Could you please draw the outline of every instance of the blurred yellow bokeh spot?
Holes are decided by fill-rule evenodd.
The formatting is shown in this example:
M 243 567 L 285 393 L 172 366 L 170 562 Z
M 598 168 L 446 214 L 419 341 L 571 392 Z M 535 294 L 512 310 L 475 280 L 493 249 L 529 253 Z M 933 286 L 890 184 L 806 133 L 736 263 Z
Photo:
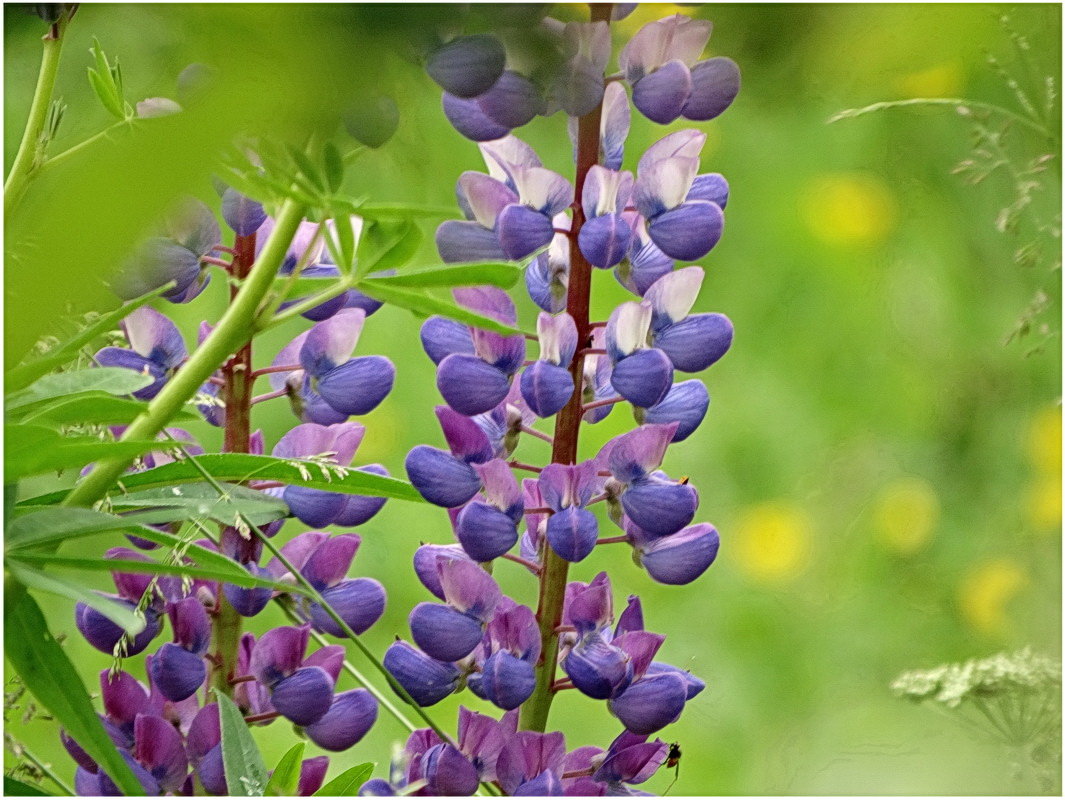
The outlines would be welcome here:
M 1059 404 L 1043 408 L 1033 416 L 1027 435 L 1026 446 L 1027 455 L 1034 468 L 1043 475 L 1060 477 L 1062 466 L 1062 411 Z
M 825 243 L 836 245 L 869 245 L 882 241 L 894 228 L 897 215 L 896 203 L 892 194 L 883 181 L 874 175 L 866 173 L 851 172 L 822 175 L 812 180 L 802 192 L 801 207 L 803 217 L 812 234 Z
M 1036 532 L 1047 533 L 1059 529 L 1062 519 L 1062 486 L 1060 476 L 1056 475 L 1048 475 L 1038 480 L 1027 489 L 1025 499 L 1025 511 L 1028 523 Z
M 755 505 L 744 512 L 730 538 L 729 551 L 733 560 L 744 573 L 757 580 L 771 582 L 786 580 L 800 573 L 805 567 L 809 559 L 812 536 L 812 525 L 806 513 L 800 508 L 786 501 L 774 500 Z
M 962 68 L 959 61 L 950 61 L 905 75 L 896 80 L 895 87 L 900 97 L 923 97 L 932 98 L 958 96 L 961 92 L 963 80 Z
M 875 498 L 873 508 L 873 524 L 876 537 L 886 548 L 903 555 L 911 555 L 921 550 L 932 539 L 940 514 L 940 505 L 937 494 L 929 483 L 917 477 L 905 477 L 893 481 L 882 488 Z
M 1008 626 L 1008 605 L 1019 592 L 1027 586 L 1029 578 L 1022 566 L 1012 559 L 996 558 L 976 564 L 961 580 L 958 590 L 958 602 L 962 616 L 966 623 L 978 632 L 991 635 L 1004 633 Z

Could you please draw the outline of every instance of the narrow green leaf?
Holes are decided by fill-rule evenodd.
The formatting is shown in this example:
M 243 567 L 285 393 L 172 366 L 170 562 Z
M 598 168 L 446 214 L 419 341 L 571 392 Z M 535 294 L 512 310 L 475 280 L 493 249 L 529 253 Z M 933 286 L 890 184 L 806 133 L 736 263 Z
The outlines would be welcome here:
M 380 221 L 365 226 L 359 242 L 356 276 L 364 276 L 376 271 L 388 270 L 404 266 L 414 257 L 421 245 L 423 235 L 421 230 L 410 218 L 405 219 Z
M 219 708 L 223 765 L 229 795 L 252 797 L 263 796 L 268 779 L 265 765 L 260 752 L 240 711 L 230 698 L 216 690 L 215 695 Z
M 73 337 L 59 345 L 39 358 L 19 365 L 5 374 L 5 387 L 10 392 L 22 389 L 40 376 L 66 363 L 75 357 L 82 347 L 104 333 L 115 328 L 119 322 L 131 313 L 174 287 L 174 283 L 170 282 L 103 315 Z
M 351 797 L 356 796 L 357 789 L 370 778 L 375 765 L 371 761 L 349 768 L 338 776 L 327 783 L 316 792 L 313 796 L 330 797 Z
M 274 281 L 274 291 L 278 292 L 285 291 L 284 299 L 300 299 L 314 295 L 327 290 L 338 280 L 335 276 L 317 277 L 309 277 L 301 276 L 290 282 L 290 277 L 282 276 Z
M 82 370 L 77 370 L 44 376 L 25 389 L 5 397 L 5 407 L 8 411 L 45 400 L 92 391 L 115 395 L 127 395 L 152 383 L 154 379 L 150 376 L 128 369 L 117 367 L 98 367 Z
M 133 421 L 149 407 L 145 402 L 114 396 L 101 392 L 85 392 L 25 408 L 24 415 L 19 418 L 24 422 L 34 421 L 56 425 L 88 424 L 109 425 L 126 424 Z M 196 419 L 196 415 L 186 411 L 179 411 L 170 421 L 186 421 Z
M 455 207 L 447 206 L 422 206 L 414 204 L 394 203 L 368 203 L 359 204 L 357 213 L 367 219 L 390 219 L 398 217 L 435 219 L 452 218 L 458 216 Z
M 19 548 L 36 546 L 46 542 L 61 541 L 111 531 L 134 531 L 140 527 L 138 523 L 116 516 L 84 508 L 68 508 L 46 507 L 17 517 L 9 522 L 5 530 L 4 541 L 5 552 Z
M 323 151 L 323 162 L 325 175 L 328 182 L 328 186 L 331 192 L 338 192 L 342 184 L 344 175 L 345 168 L 343 160 L 336 146 L 331 142 L 327 142 Z
M 141 632 L 145 626 L 145 621 L 136 615 L 127 607 L 97 593 L 89 590 L 76 583 L 69 582 L 42 572 L 34 567 L 8 557 L 5 561 L 5 568 L 24 585 L 37 590 L 67 598 L 88 605 L 101 613 L 117 625 L 133 635 Z
M 286 150 L 302 174 L 312 185 L 316 189 L 321 192 L 326 190 L 326 183 L 324 179 L 308 156 L 300 149 L 290 145 L 287 145 Z
M 458 305 L 452 300 L 439 297 L 415 290 L 393 286 L 387 283 L 382 278 L 365 278 L 356 283 L 356 288 L 368 295 L 377 299 L 409 310 L 421 316 L 439 315 L 479 328 L 507 335 L 525 335 L 521 330 L 501 323 L 488 317 L 468 310 Z
M 105 109 L 118 119 L 125 119 L 124 107 L 113 84 L 113 80 L 108 72 L 108 77 L 104 77 L 96 70 L 88 68 L 88 76 L 90 84 L 94 92 L 100 100 Z
M 349 468 L 341 478 L 333 466 L 327 478 L 323 465 L 313 462 L 288 460 L 269 456 L 231 453 L 197 455 L 196 461 L 219 481 L 236 483 L 252 480 L 268 480 L 341 493 L 393 498 L 421 503 L 425 501 L 414 487 L 406 481 Z M 201 474 L 194 466 L 182 460 L 151 469 L 122 476 L 121 484 L 126 490 L 151 488 L 193 483 L 201 480 Z M 21 506 L 53 505 L 60 503 L 68 491 L 59 491 L 22 501 Z M 122 494 L 112 492 L 111 501 L 116 506 L 124 502 Z
M 263 525 L 289 515 L 289 508 L 282 500 L 244 486 L 225 484 L 226 496 L 222 497 L 210 486 L 205 483 L 189 482 L 164 488 L 153 488 L 131 493 L 113 494 L 110 499 L 111 507 L 117 510 L 172 508 L 182 510 L 188 513 L 175 515 L 174 519 L 206 517 L 230 526 L 236 525 L 239 514 L 255 525 Z M 126 489 L 136 488 L 132 482 L 135 476 L 147 474 L 150 470 L 124 477 L 121 482 Z M 198 473 L 192 480 L 200 477 Z
M 102 441 L 93 437 L 76 437 L 64 436 L 55 430 L 37 425 L 18 425 L 6 424 L 4 428 L 5 434 L 5 482 L 11 482 L 26 476 L 48 472 L 80 468 L 87 464 L 104 458 L 134 456 L 160 449 L 160 443 L 155 441 L 132 441 L 122 442 Z
M 490 285 L 508 289 L 516 283 L 522 270 L 514 264 L 491 262 L 477 263 L 459 264 L 403 272 L 393 276 L 381 277 L 372 279 L 388 286 L 409 288 L 452 287 Z
M 3 787 L 3 793 L 5 797 L 26 796 L 51 796 L 49 793 L 42 791 L 39 787 L 33 786 L 4 774 Z
M 12 667 L 41 705 L 49 710 L 63 728 L 111 778 L 124 795 L 141 796 L 144 790 L 104 729 L 80 677 L 64 651 L 49 632 L 39 607 L 20 582 L 8 580 L 5 586 L 5 655 Z
M 286 752 L 273 770 L 264 792 L 266 796 L 296 796 L 305 746 L 305 742 L 299 742 Z
M 355 235 L 350 215 L 341 215 L 336 218 L 334 222 L 339 248 L 339 258 L 338 265 L 342 273 L 350 275 L 355 260 L 356 248 Z

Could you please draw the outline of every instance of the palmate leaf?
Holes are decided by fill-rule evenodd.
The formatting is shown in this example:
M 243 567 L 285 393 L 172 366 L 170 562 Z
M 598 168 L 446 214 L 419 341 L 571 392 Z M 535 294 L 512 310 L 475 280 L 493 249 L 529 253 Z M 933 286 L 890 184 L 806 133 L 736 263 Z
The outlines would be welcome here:
M 224 772 L 228 791 L 231 796 L 263 796 L 268 780 L 266 768 L 260 752 L 240 711 L 229 697 L 216 691 L 215 696 L 218 703 L 221 732 L 221 743 Z
M 332 492 L 392 498 L 416 502 L 425 502 L 419 493 L 406 481 L 348 468 L 342 476 L 337 467 L 324 466 L 316 462 L 287 460 L 270 456 L 232 453 L 196 455 L 196 461 L 218 481 L 241 482 L 252 480 L 266 480 L 320 489 Z M 140 472 L 124 475 L 120 486 L 126 490 L 154 488 L 201 481 L 202 476 L 195 466 L 183 460 Z M 22 501 L 22 506 L 50 505 L 60 502 L 68 491 L 59 491 Z M 112 493 L 112 503 L 121 502 L 121 494 Z
M 413 258 L 421 245 L 423 233 L 410 217 L 386 220 L 366 222 L 359 241 L 356 276 L 364 276 L 376 271 L 388 270 L 404 266 Z
M 101 316 L 88 326 L 74 336 L 40 357 L 15 367 L 5 374 L 5 387 L 10 392 L 24 388 L 41 376 L 73 359 L 82 348 L 99 336 L 117 327 L 119 322 L 135 310 L 143 306 L 164 293 L 174 288 L 174 282 L 170 282 Z
M 264 795 L 269 796 L 296 796 L 305 746 L 305 742 L 299 742 L 287 751 L 275 767 L 265 788 Z
M 8 579 L 5 584 L 5 657 L 40 704 L 50 712 L 64 729 L 111 778 L 123 794 L 130 796 L 142 795 L 144 790 L 104 729 L 80 677 L 64 651 L 49 632 L 39 606 L 20 582 Z
M 359 787 L 369 779 L 372 774 L 375 764 L 368 762 L 349 768 L 338 776 L 327 783 L 316 792 L 313 796 L 328 797 L 354 797 Z
M 151 384 L 155 380 L 151 376 L 129 369 L 117 367 L 98 367 L 87 369 L 70 371 L 42 377 L 28 387 L 5 398 L 5 410 L 9 413 L 16 409 L 46 400 L 87 392 L 100 392 L 112 395 L 127 395 Z
M 358 281 L 357 288 L 362 292 L 381 301 L 401 307 L 423 316 L 440 315 L 474 327 L 506 335 L 527 335 L 522 330 L 499 322 L 491 318 L 471 311 L 460 306 L 452 300 L 432 295 L 413 289 L 396 287 L 379 278 L 368 278 Z

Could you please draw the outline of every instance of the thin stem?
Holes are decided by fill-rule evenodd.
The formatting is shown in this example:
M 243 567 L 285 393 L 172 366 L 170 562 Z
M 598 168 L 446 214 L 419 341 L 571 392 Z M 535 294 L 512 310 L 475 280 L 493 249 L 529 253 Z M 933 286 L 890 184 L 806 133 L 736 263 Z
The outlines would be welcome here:
M 23 744 L 19 741 L 18 745 L 19 753 L 32 763 L 47 777 L 65 793 L 72 796 L 76 794 L 74 790 L 64 781 L 57 775 L 50 765 L 44 762 Z
M 200 262 L 203 263 L 218 266 L 228 271 L 233 268 L 233 264 L 222 259 L 206 256 L 200 257 Z
M 829 118 L 829 124 L 845 119 L 855 118 L 881 110 L 917 106 L 948 106 L 960 109 L 978 109 L 988 113 L 1000 115 L 1043 135 L 1051 139 L 1051 133 L 1043 126 L 1029 118 L 1018 114 L 1005 108 L 992 104 L 958 98 L 912 98 L 903 100 L 878 102 L 861 108 L 842 111 Z
M 232 685 L 236 685 L 241 683 L 250 682 L 258 679 L 253 675 L 238 676 L 240 677 L 231 678 L 229 682 Z
M 554 682 L 552 686 L 552 691 L 557 693 L 558 692 L 567 689 L 571 689 L 575 688 L 573 682 L 568 679 L 561 679 Z
M 255 313 L 269 289 L 305 211 L 305 205 L 290 200 L 283 205 L 272 233 L 250 273 L 215 329 L 184 365 L 149 404 L 147 410 L 127 427 L 121 440 L 142 440 L 154 438 L 199 390 L 202 385 L 228 357 L 250 339 L 254 331 L 252 323 Z M 133 460 L 132 456 L 100 460 L 93 469 L 64 499 L 63 506 L 90 506 L 102 498 Z
M 132 127 L 136 120 L 132 117 L 122 120 L 118 120 L 87 139 L 53 156 L 48 157 L 40 166 L 40 170 L 49 169 L 75 155 L 99 141 L 108 137 L 119 128 L 127 126 Z
M 250 724 L 272 720 L 281 716 L 280 712 L 273 711 L 245 717 L 244 718 L 245 723 Z
M 512 460 L 507 463 L 513 468 L 538 473 L 542 472 L 543 468 L 514 460 Z
M 614 404 L 625 401 L 625 398 L 616 395 L 615 397 L 603 399 L 582 405 L 582 410 L 586 411 L 605 406 Z
M 584 356 L 591 355 L 606 355 L 607 351 L 602 348 L 593 348 L 589 347 L 581 350 L 579 354 Z
M 519 564 L 536 573 L 539 574 L 541 570 L 540 565 L 533 562 L 510 553 L 506 553 L 499 557 L 507 560 Z
M 45 128 L 51 103 L 63 45 L 63 30 L 66 20 L 66 12 L 43 38 L 43 48 L 41 64 L 23 136 L 4 186 L 4 213 L 6 219 L 17 205 L 42 161 L 44 147 L 47 143 Z
M 598 538 L 595 545 L 602 545 L 616 543 L 623 543 L 628 541 L 628 538 L 624 535 L 618 535 L 620 536 Z
M 560 557 L 549 547 L 545 547 L 543 571 L 541 575 L 537 617 L 541 638 L 541 656 L 536 668 L 537 683 L 532 695 L 520 708 L 519 729 L 545 731 L 552 701 L 558 654 L 558 636 L 554 629 L 560 624 L 569 563 Z M 578 242 L 578 237 L 585 220 L 582 207 L 574 207 L 570 236 L 570 273 L 567 297 L 567 311 L 576 324 L 579 346 L 588 347 L 590 342 L 589 311 L 592 267 L 582 254 Z M 552 451 L 552 463 L 576 464 L 580 426 L 584 411 L 582 407 L 583 354 L 577 353 L 569 366 L 575 389 L 568 403 L 557 416 Z M 575 197 L 581 198 L 587 173 L 598 162 L 600 151 L 600 131 L 602 108 L 601 103 L 578 121 Z M 590 4 L 591 21 L 609 24 L 612 7 L 610 3 Z
M 276 314 L 268 315 L 260 312 L 256 320 L 256 331 L 263 331 L 296 317 L 346 292 L 351 286 L 350 279 L 345 276 L 340 279 L 328 289 L 297 303 Z
M 297 364 L 295 365 L 281 365 L 266 367 L 255 370 L 252 371 L 251 376 L 253 379 L 262 376 L 276 373 L 297 371 L 303 369 L 302 365 Z
M 527 508 L 522 512 L 526 515 L 533 515 L 552 514 L 554 509 L 547 507 L 536 507 L 532 508 Z
M 552 436 L 526 425 L 521 425 L 521 431 L 534 437 L 542 440 L 550 444 L 554 444 L 554 440 Z
M 252 397 L 250 401 L 251 405 L 254 405 L 268 400 L 286 396 L 288 392 L 287 388 L 266 393 Z
M 220 245 L 216 245 L 213 250 L 220 252 L 227 253 L 231 255 L 236 255 L 236 250 L 227 246 Z

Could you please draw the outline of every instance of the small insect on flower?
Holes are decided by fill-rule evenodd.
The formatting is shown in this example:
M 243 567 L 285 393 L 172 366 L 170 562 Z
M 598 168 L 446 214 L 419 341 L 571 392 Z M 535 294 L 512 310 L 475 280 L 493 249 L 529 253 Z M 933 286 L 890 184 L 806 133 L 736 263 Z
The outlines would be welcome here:
M 679 778 L 680 761 L 682 756 L 682 752 L 679 743 L 675 742 L 670 744 L 665 765 L 667 769 L 675 769 L 674 778 L 667 788 L 663 791 L 663 795 L 667 795 Z

